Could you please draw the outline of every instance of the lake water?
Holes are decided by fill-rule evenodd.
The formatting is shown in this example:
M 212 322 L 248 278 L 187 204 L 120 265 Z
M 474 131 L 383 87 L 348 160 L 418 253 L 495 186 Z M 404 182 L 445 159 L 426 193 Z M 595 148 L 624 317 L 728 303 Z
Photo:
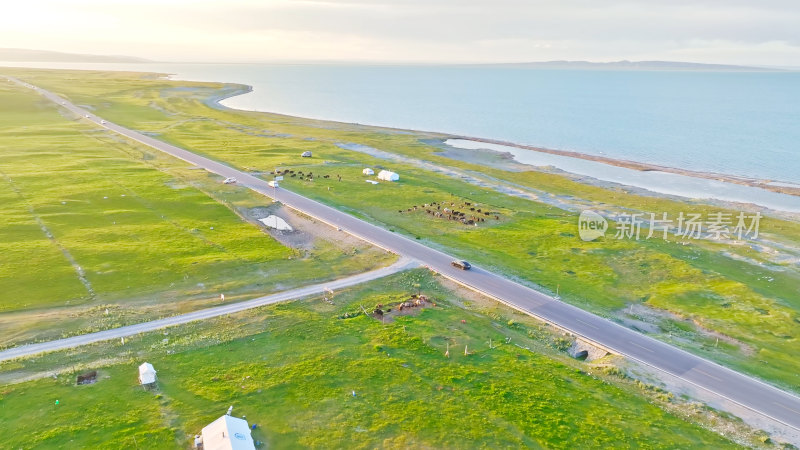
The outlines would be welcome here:
M 494 139 L 694 170 L 714 172 L 800 184 L 800 72 L 769 73 L 542 70 L 502 67 L 239 64 L 68 64 L 46 63 L 37 66 L 60 68 L 86 68 L 167 72 L 180 79 L 245 83 L 254 86 L 254 92 L 226 100 L 226 106 L 317 118 L 443 132 Z

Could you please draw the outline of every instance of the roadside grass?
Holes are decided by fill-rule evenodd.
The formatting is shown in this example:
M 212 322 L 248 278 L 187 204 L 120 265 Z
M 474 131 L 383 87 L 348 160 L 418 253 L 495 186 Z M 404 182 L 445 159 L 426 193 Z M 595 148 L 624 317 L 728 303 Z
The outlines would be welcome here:
M 124 344 L 114 341 L 12 362 L 1 369 L 0 380 L 44 372 L 45 378 L 0 386 L 0 422 L 6 424 L 0 446 L 9 448 L 104 447 L 176 448 L 189 446 L 191 437 L 233 405 L 235 414 L 258 426 L 253 437 L 271 448 L 346 448 L 401 447 L 432 448 L 512 447 L 579 448 L 596 447 L 697 448 L 733 448 L 736 444 L 690 421 L 699 420 L 707 426 L 739 423 L 705 410 L 692 415 L 675 399 L 651 394 L 658 390 L 618 378 L 617 372 L 574 360 L 557 350 L 564 338 L 500 305 L 485 312 L 437 283 L 430 274 L 418 269 L 333 294 L 333 306 L 318 298 L 285 303 L 129 338 Z M 365 308 L 395 306 L 419 289 L 436 305 L 384 322 L 360 313 Z M 158 389 L 149 392 L 136 385 L 137 364 L 150 361 L 158 372 Z M 98 371 L 98 383 L 76 387 L 76 376 L 90 369 Z M 739 442 L 756 443 L 754 434 L 738 424 Z M 450 358 L 443 356 L 449 343 Z
M 390 258 L 365 246 L 354 255 L 320 239 L 313 252 L 286 248 L 259 227 L 237 216 L 237 211 L 257 205 L 269 205 L 269 200 L 238 187 L 221 185 L 217 176 L 188 168 L 186 164 L 67 119 L 32 93 L 0 83 L 0 219 L 0 268 L 1 313 L 21 313 L 0 332 L 0 346 L 122 325 L 191 309 L 191 305 L 227 293 L 231 300 L 246 295 L 260 294 L 359 272 L 388 262 Z M 49 315 L 50 308 L 60 308 L 62 317 Z M 120 309 L 130 308 L 125 318 L 114 314 Z M 32 320 L 19 322 L 21 316 Z M 146 308 L 156 304 L 164 308 Z
M 610 237 L 594 242 L 582 242 L 577 236 L 577 214 L 541 203 L 510 196 L 448 176 L 338 147 L 336 143 L 355 143 L 485 175 L 584 202 L 591 207 L 670 213 L 674 217 L 681 211 L 706 212 L 724 209 L 695 202 L 682 202 L 582 184 L 559 175 L 537 171 L 512 172 L 437 156 L 440 148 L 425 142 L 443 135 L 311 120 L 272 114 L 213 109 L 204 103 L 208 97 L 237 88 L 233 85 L 164 81 L 131 74 L 88 72 L 20 70 L 22 78 L 66 95 L 78 103 L 91 105 L 102 115 L 170 142 L 256 173 L 285 168 L 315 173 L 314 182 L 288 177 L 282 182 L 288 188 L 404 234 L 551 293 L 558 291 L 562 299 L 622 323 L 629 318 L 625 308 L 635 303 L 670 312 L 674 318 L 656 321 L 655 336 L 797 392 L 800 381 L 800 361 L 792 357 L 800 335 L 800 274 L 796 264 L 771 262 L 751 246 L 704 243 L 617 240 Z M 468 201 L 500 213 L 500 220 L 489 219 L 475 228 L 433 217 L 423 212 L 397 212 L 435 201 L 460 203 Z M 795 247 L 800 240 L 800 223 L 765 216 L 761 224 L 761 235 Z M 390 168 L 401 173 L 401 181 L 373 186 L 363 181 L 362 167 Z M 739 345 L 719 345 L 709 331 L 737 341 Z M 672 332 L 673 324 L 679 322 L 690 331 Z M 314 158 L 300 158 L 301 151 L 313 151 Z

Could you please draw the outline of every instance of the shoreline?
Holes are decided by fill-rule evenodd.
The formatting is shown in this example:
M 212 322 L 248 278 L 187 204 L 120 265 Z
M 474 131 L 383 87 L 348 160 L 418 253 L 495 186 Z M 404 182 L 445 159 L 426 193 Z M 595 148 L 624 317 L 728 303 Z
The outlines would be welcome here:
M 566 157 L 587 160 L 648 173 L 653 171 L 671 173 L 679 175 L 737 184 L 767 190 L 778 193 L 796 196 L 800 196 L 800 185 L 779 180 L 765 179 L 757 179 L 748 177 L 711 172 L 697 171 L 689 169 L 683 169 L 655 164 L 588 154 L 579 152 L 564 150 L 559 150 L 499 140 L 468 136 L 458 136 L 452 135 L 450 139 L 460 139 L 495 145 L 500 145 Z
M 430 131 L 375 125 L 299 116 L 275 112 L 260 111 L 235 108 L 222 104 L 224 100 L 252 92 L 254 88 L 250 85 L 237 83 L 224 83 L 225 86 L 236 86 L 236 89 L 227 89 L 220 95 L 209 98 L 206 102 L 211 107 L 233 111 L 266 113 L 283 116 L 308 120 L 313 120 L 366 127 L 397 132 L 424 134 L 439 137 L 444 144 L 448 139 L 473 141 L 473 142 L 511 147 L 518 149 L 594 162 L 641 172 L 661 172 L 693 178 L 734 184 L 791 196 L 800 197 L 800 185 L 780 180 L 754 178 L 713 172 L 699 171 L 636 161 L 608 157 L 567 150 L 559 150 L 495 139 Z
M 253 86 L 235 83 L 224 83 L 225 88 L 223 88 L 219 95 L 215 95 L 207 98 L 204 102 L 207 106 L 215 109 L 237 111 L 257 112 L 259 111 L 242 110 L 228 107 L 222 104 L 221 102 L 227 99 L 252 92 L 253 90 Z
M 232 83 L 221 81 L 206 81 L 224 86 L 219 94 L 208 97 L 204 102 L 208 107 L 244 112 L 260 112 L 307 120 L 314 120 L 407 133 L 425 134 L 446 140 L 451 139 L 459 139 L 495 145 L 499 145 L 580 160 L 590 161 L 642 172 L 662 172 L 699 179 L 730 183 L 792 196 L 800 197 L 800 183 L 790 182 L 782 180 L 761 178 L 706 171 L 694 170 L 618 158 L 590 154 L 577 151 L 553 149 L 534 145 L 517 143 L 500 139 L 487 138 L 442 132 L 349 122 L 334 119 L 318 118 L 266 111 L 235 108 L 221 103 L 231 98 L 253 92 L 254 86 L 242 83 Z M 175 78 L 180 74 L 172 72 L 157 72 L 134 70 L 123 70 L 176 81 L 201 82 L 197 80 Z M 8 66 L 14 68 L 41 70 L 67 70 L 78 71 L 82 70 L 93 71 L 101 70 L 111 72 L 120 70 L 98 69 L 53 68 L 16 66 Z

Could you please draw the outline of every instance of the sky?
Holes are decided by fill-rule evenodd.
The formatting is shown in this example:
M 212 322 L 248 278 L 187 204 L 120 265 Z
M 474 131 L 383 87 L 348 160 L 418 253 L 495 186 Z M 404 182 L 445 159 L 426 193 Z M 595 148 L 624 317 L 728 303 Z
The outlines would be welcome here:
M 6 0 L 0 10 L 0 47 L 48 50 L 79 53 L 125 55 L 162 61 L 191 62 L 349 61 L 443 63 L 483 63 L 564 60 L 612 61 L 621 60 L 664 60 L 747 65 L 800 66 L 800 1 L 792 0 L 224 0 Z

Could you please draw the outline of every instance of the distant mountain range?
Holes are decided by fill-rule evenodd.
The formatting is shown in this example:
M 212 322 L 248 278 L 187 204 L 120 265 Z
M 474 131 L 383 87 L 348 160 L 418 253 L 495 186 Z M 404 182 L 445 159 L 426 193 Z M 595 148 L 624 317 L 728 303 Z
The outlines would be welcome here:
M 799 68 L 760 67 L 748 66 L 665 61 L 630 61 L 624 60 L 612 62 L 569 61 L 560 60 L 556 61 L 513 63 L 465 64 L 469 66 L 495 66 L 546 69 L 603 70 L 680 71 L 726 71 L 749 72 L 769 72 L 773 71 L 798 70 Z M 85 63 L 151 63 L 155 61 L 130 56 L 79 54 L 40 50 L 9 48 L 0 48 L 0 62 L 62 62 Z
M 97 63 L 140 63 L 153 62 L 146 59 L 124 56 L 78 54 L 49 51 L 11 48 L 0 48 L 0 61 L 13 62 L 64 62 Z
M 571 69 L 594 70 L 655 70 L 662 71 L 729 71 L 754 72 L 782 71 L 784 69 L 773 68 L 730 65 L 664 61 L 624 61 L 608 62 L 568 61 L 557 61 L 537 62 L 496 64 L 502 66 L 549 69 Z

